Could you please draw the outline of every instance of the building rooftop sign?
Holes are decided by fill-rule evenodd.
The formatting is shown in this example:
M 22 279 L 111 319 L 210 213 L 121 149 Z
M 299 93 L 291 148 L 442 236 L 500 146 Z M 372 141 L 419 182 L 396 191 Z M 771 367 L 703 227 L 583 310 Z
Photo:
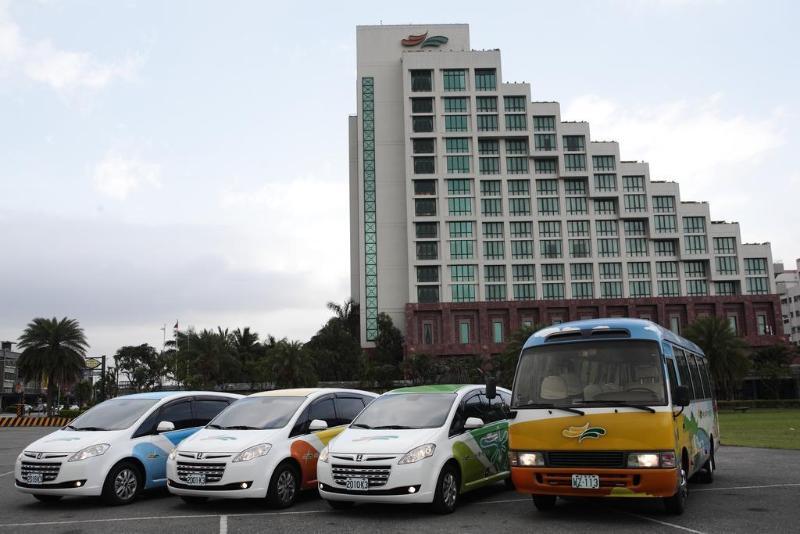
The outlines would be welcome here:
M 401 44 L 406 47 L 413 47 L 421 44 L 420 48 L 429 47 L 438 47 L 448 42 L 448 37 L 439 35 L 428 37 L 428 31 L 427 33 L 416 35 L 410 35 L 405 39 L 401 39 Z

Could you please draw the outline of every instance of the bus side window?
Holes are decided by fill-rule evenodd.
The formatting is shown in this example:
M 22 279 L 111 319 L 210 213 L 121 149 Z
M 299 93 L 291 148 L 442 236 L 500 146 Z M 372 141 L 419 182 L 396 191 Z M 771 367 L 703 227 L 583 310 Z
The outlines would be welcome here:
M 681 385 L 686 385 L 689 389 L 691 398 L 693 399 L 698 398 L 694 392 L 694 390 L 687 361 L 686 356 L 683 350 L 673 346 L 673 351 L 676 357 Z
M 707 389 L 709 398 L 714 398 L 713 384 L 710 378 L 710 367 L 708 364 L 707 360 L 703 358 L 699 360 L 700 365 L 701 377 L 703 381 L 704 387 Z
M 678 384 L 675 366 L 675 360 L 671 358 L 666 358 L 666 364 L 668 373 L 670 389 L 672 397 L 674 397 Z
M 700 374 L 698 363 L 698 359 L 693 353 L 686 352 L 687 359 L 689 364 L 692 380 L 695 385 L 695 398 L 702 399 L 707 397 L 706 393 L 705 393 Z

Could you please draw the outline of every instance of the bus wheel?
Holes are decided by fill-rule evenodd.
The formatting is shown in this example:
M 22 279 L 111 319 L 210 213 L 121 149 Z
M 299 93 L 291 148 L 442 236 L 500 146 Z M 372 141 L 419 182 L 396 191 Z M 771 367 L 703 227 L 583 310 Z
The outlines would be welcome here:
M 680 478 L 678 490 L 674 496 L 664 498 L 664 504 L 667 512 L 674 515 L 680 515 L 684 512 L 687 498 L 688 496 L 688 487 L 685 468 L 681 468 L 680 473 Z
M 712 483 L 714 478 L 714 472 L 716 468 L 714 454 L 712 445 L 712 450 L 707 461 L 703 466 L 700 472 L 695 477 L 697 481 L 701 483 L 708 484 Z
M 557 497 L 552 495 L 532 495 L 532 499 L 535 506 L 538 510 L 544 512 L 552 510 L 555 508 Z

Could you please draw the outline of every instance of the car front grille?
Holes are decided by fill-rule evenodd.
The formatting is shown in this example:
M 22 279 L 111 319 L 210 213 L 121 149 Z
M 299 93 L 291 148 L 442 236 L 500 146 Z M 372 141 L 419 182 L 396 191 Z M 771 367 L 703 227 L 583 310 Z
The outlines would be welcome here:
M 625 453 L 616 451 L 551 451 L 546 453 L 548 467 L 584 467 L 607 468 L 625 468 Z
M 177 462 L 177 468 L 178 478 L 182 481 L 187 482 L 189 474 L 205 474 L 205 479 L 207 483 L 213 483 L 218 482 L 222 479 L 225 469 L 225 463 L 205 463 L 183 462 Z
M 26 462 L 22 462 L 21 467 L 21 474 L 23 481 L 28 482 L 28 474 L 41 473 L 43 482 L 51 482 L 56 479 L 60 470 L 61 464 L 60 462 L 44 462 L 38 463 Z
M 335 483 L 341 486 L 345 486 L 347 478 L 368 478 L 370 487 L 379 487 L 387 484 L 391 470 L 391 465 L 354 465 L 332 464 L 332 474 Z

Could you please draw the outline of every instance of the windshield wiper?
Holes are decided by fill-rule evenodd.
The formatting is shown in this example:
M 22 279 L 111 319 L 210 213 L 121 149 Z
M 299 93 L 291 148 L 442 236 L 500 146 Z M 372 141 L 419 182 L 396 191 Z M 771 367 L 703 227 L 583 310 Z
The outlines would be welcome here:
M 109 429 L 98 427 L 91 426 L 87 426 L 85 427 L 72 427 L 77 431 L 106 431 Z
M 611 407 L 628 407 L 638 409 L 652 413 L 656 413 L 656 410 L 651 407 L 645 405 L 637 404 L 631 404 L 620 401 L 587 400 L 583 404 L 589 404 L 606 406 Z
M 215 424 L 209 424 L 205 427 L 207 428 L 220 429 L 224 428 L 222 426 Z
M 64 427 L 64 428 L 68 428 L 74 430 L 79 430 L 76 427 L 70 424 L 69 424 Z
M 350 428 L 355 428 L 372 429 L 372 427 L 368 425 L 361 423 L 354 423 L 350 425 L 352 427 Z
M 262 428 L 258 427 L 243 425 L 231 425 L 233 426 L 221 427 L 222 428 L 226 430 L 262 430 L 260 429 Z
M 399 425 L 383 425 L 385 426 L 381 426 L 371 427 L 374 429 L 414 429 L 415 427 Z
M 514 409 L 538 408 L 549 409 L 554 409 L 561 410 L 573 413 L 582 416 L 586 414 L 583 411 L 575 408 L 564 406 L 558 406 L 551 403 L 529 403 L 511 407 Z

